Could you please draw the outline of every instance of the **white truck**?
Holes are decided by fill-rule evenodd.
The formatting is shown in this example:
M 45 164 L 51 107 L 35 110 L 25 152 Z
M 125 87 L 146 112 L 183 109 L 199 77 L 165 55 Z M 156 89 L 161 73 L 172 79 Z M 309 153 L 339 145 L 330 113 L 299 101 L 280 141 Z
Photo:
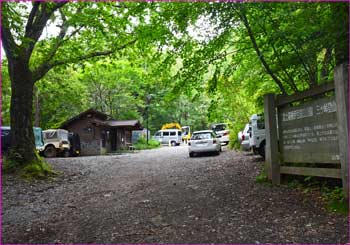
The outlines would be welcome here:
M 63 129 L 51 129 L 43 131 L 44 149 L 43 153 L 45 157 L 55 157 L 58 155 L 65 156 L 69 156 L 70 145 L 68 137 L 68 131 Z
M 266 136 L 265 128 L 264 117 L 263 115 L 253 114 L 250 119 L 249 124 L 251 128 L 251 130 L 249 136 L 249 146 L 254 153 L 254 154 L 258 154 L 262 156 L 263 157 L 265 157 Z

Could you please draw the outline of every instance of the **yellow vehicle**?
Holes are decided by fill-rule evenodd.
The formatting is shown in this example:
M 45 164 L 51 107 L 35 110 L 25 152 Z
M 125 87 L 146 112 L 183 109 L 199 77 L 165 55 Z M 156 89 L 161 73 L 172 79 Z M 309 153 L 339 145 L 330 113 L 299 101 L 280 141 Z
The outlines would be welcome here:
M 182 128 L 181 126 L 182 134 L 182 140 L 186 142 L 189 140 L 190 140 L 191 137 L 191 133 L 190 126 L 183 126 Z
M 162 126 L 161 130 L 170 129 L 176 129 L 181 130 L 181 127 L 179 123 L 174 123 L 175 122 L 171 123 L 167 123 Z

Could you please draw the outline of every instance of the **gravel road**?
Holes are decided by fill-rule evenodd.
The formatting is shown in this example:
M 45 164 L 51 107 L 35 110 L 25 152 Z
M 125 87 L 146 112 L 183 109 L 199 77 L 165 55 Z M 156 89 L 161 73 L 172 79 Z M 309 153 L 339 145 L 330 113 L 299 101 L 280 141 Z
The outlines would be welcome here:
M 276 187 L 254 182 L 262 166 L 261 159 L 248 153 L 225 150 L 218 156 L 189 157 L 185 146 L 167 147 L 120 155 L 49 159 L 54 168 L 63 173 L 53 181 L 28 183 L 11 175 L 4 175 L 2 186 L 3 193 L 2 220 L 2 243 L 344 243 L 348 242 L 348 225 L 346 217 L 328 213 L 316 197 L 307 197 L 299 191 L 282 186 Z

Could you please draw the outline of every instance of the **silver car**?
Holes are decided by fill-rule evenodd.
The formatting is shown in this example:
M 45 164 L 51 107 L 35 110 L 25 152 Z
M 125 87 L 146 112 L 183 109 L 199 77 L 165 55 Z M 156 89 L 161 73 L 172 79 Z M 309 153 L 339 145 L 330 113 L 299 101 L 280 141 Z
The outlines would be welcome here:
M 229 138 L 230 130 L 228 129 L 228 125 L 225 123 L 217 123 L 215 124 L 211 124 L 210 129 L 214 131 L 215 132 L 217 136 L 221 136 L 220 139 L 221 144 L 226 145 L 228 145 L 230 139 Z
M 246 124 L 244 130 L 239 132 L 238 135 L 238 141 L 239 141 L 241 145 L 241 149 L 244 151 L 249 151 L 250 149 L 249 135 L 251 130 L 251 126 L 248 124 Z
M 195 154 L 207 152 L 213 152 L 219 155 L 221 151 L 221 145 L 220 140 L 219 140 L 217 135 L 211 130 L 205 130 L 201 131 L 197 131 L 193 133 L 191 138 L 188 144 L 189 154 L 190 157 L 193 157 Z
M 164 130 L 159 130 L 153 137 L 153 139 L 159 141 L 161 145 L 162 144 L 164 145 L 168 145 L 170 144 L 172 146 L 180 145 L 180 144 L 182 141 L 182 134 L 181 130 L 175 129 L 166 129 Z

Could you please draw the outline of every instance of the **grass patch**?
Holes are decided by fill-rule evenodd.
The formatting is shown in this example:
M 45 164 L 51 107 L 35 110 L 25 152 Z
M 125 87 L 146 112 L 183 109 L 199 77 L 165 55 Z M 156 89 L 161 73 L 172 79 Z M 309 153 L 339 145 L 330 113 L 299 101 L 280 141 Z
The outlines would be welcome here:
M 345 201 L 331 200 L 333 201 L 328 202 L 328 206 L 327 204 L 328 210 L 329 210 L 333 212 L 342 214 L 344 215 L 348 215 L 349 213 L 349 204 Z
M 259 183 L 270 184 L 270 181 L 268 179 L 266 168 L 265 164 L 264 164 L 259 174 L 256 178 L 256 182 Z
M 134 146 L 135 150 L 139 150 L 152 149 L 160 147 L 160 145 L 159 141 L 158 141 L 151 139 L 148 140 L 148 145 L 146 138 L 142 137 L 140 137 Z
M 40 161 L 30 163 L 30 164 L 24 166 L 20 171 L 20 176 L 28 180 L 39 179 L 48 179 L 54 176 L 58 175 L 58 173 L 53 170 L 51 165 L 43 160 L 38 160 Z
M 324 186 L 321 190 L 323 200 L 327 203 L 327 209 L 331 211 L 336 213 L 340 213 L 346 215 L 348 215 L 349 211 L 349 204 L 344 196 L 342 188 L 337 186 L 332 188 L 326 187 Z

